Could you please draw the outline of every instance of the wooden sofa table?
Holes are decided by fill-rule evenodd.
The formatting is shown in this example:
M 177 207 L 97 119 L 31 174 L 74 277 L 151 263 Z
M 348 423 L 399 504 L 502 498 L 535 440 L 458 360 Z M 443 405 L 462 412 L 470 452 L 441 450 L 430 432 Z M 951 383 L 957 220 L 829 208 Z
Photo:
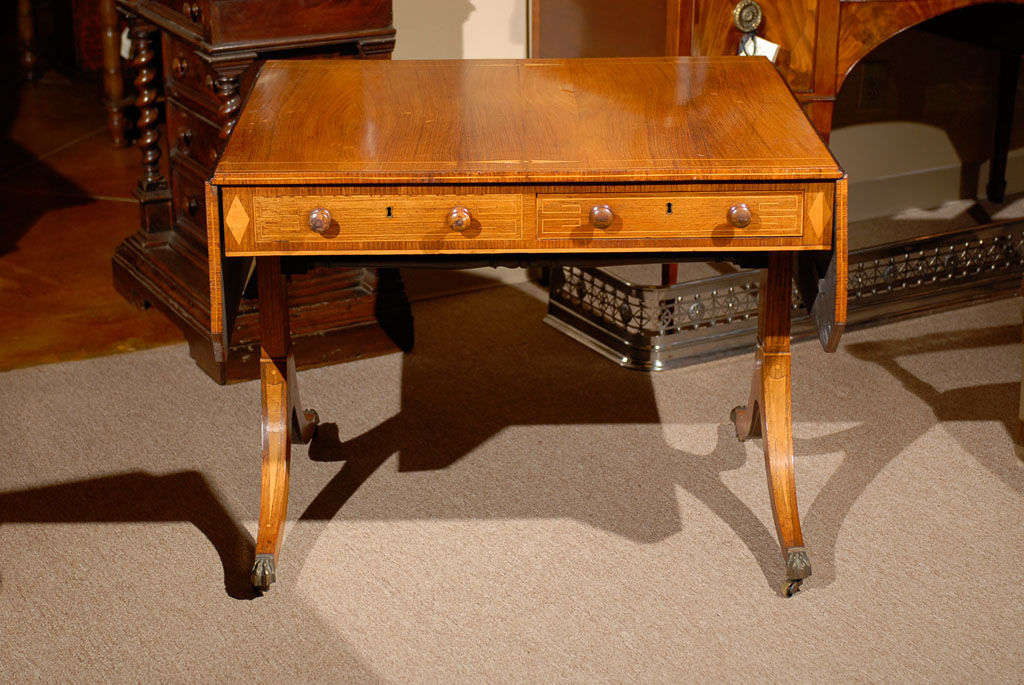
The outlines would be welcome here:
M 759 346 L 749 402 L 731 414 L 739 439 L 762 436 L 770 495 L 787 578 L 783 592 L 790 596 L 810 573 L 796 503 L 790 401 L 790 321 L 794 276 L 814 294 L 812 310 L 826 351 L 834 350 L 846 319 L 846 179 L 772 65 L 760 58 L 663 58 L 615 59 L 352 62 L 332 61 L 266 62 L 206 191 L 210 245 L 226 259 L 256 257 L 260 312 L 263 443 L 260 517 L 252 582 L 267 590 L 276 576 L 288 495 L 290 443 L 311 440 L 318 417 L 300 404 L 291 350 L 285 284 L 289 256 L 330 255 L 364 266 L 427 266 L 453 268 L 478 265 L 657 263 L 687 259 L 730 261 L 765 268 L 760 288 Z M 217 308 L 228 307 L 217 269 L 212 269 L 211 295 Z M 812 256 L 810 270 L 793 274 L 797 252 Z

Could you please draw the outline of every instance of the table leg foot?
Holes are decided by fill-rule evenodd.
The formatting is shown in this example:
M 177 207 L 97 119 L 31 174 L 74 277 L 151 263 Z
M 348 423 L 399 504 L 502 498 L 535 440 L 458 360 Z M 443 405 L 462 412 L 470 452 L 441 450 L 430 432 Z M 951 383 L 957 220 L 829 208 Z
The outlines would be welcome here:
M 251 573 L 251 582 L 254 587 L 264 592 L 269 590 L 272 583 L 276 582 L 276 567 L 274 555 L 270 554 L 256 554 L 255 561 Z
M 736 434 L 738 440 L 742 442 L 752 439 L 761 437 L 761 433 L 758 406 L 755 401 L 751 401 L 748 405 L 735 406 L 731 411 L 729 420 L 733 423 Z

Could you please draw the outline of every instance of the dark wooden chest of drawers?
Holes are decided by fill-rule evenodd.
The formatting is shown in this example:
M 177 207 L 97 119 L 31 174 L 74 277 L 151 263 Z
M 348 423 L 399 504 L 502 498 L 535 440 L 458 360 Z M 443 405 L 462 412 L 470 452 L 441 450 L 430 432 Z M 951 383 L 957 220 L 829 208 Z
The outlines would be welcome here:
M 395 43 L 390 0 L 121 0 L 117 3 L 130 25 L 143 169 L 137 192 L 142 208 L 141 228 L 118 248 L 113 261 L 115 286 L 132 302 L 157 306 L 184 330 L 194 360 L 219 383 L 257 376 L 257 314 L 254 301 L 241 296 L 251 269 L 237 260 L 222 270 L 218 264 L 211 270 L 223 273 L 224 285 L 236 295 L 225 311 L 210 302 L 211 258 L 207 246 L 204 188 L 233 129 L 242 104 L 265 58 L 388 58 Z M 409 344 L 412 323 L 396 272 L 332 267 L 322 261 L 305 265 L 291 283 L 292 320 L 300 365 L 329 363 Z M 159 101 L 163 95 L 166 133 L 161 132 Z M 392 323 L 391 336 L 384 333 L 377 320 Z

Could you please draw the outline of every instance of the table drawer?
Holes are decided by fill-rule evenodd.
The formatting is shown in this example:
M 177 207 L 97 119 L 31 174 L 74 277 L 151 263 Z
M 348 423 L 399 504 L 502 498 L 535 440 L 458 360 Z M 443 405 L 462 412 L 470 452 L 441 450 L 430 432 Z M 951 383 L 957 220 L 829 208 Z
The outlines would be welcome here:
M 293 189 L 261 189 L 255 192 L 225 193 L 224 204 L 226 233 L 234 233 L 241 248 L 251 239 L 255 247 L 287 244 L 290 249 L 329 250 L 336 243 L 373 243 L 386 246 L 413 245 L 469 245 L 488 240 L 519 240 L 523 233 L 523 197 L 518 193 L 470 194 L 389 194 L 329 193 L 299 194 Z M 449 225 L 449 214 L 456 208 L 468 209 L 469 223 L 462 231 Z M 327 214 L 327 227 L 320 234 L 310 228 L 310 213 L 325 210 Z
M 726 191 L 697 190 L 690 192 L 593 194 L 537 194 L 537 236 L 539 240 L 593 239 L 608 240 L 632 240 L 648 238 L 738 238 L 795 237 L 803 234 L 805 194 L 800 191 Z

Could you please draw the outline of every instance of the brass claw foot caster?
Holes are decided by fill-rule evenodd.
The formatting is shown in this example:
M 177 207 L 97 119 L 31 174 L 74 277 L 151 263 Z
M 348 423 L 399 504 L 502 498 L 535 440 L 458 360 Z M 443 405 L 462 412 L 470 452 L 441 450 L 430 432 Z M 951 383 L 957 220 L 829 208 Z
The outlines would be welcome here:
M 264 592 L 269 590 L 272 583 L 276 582 L 275 562 L 272 554 L 256 554 L 255 561 L 251 573 L 251 582 L 254 587 Z
M 792 547 L 787 552 L 786 568 L 787 572 L 787 580 L 782 589 L 784 597 L 791 597 L 800 590 L 803 580 L 811 575 L 811 567 L 805 547 Z

